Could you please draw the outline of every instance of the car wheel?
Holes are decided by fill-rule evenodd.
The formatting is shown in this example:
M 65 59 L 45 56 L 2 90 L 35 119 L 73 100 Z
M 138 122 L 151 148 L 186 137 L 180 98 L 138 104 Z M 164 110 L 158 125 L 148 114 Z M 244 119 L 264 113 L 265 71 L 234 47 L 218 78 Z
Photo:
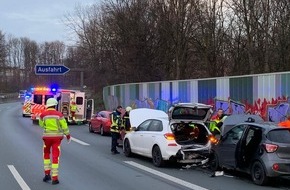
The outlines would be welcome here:
M 129 140 L 127 139 L 125 139 L 124 144 L 124 152 L 125 156 L 129 157 L 133 155 L 132 154 Z
M 89 125 L 89 132 L 92 133 L 94 132 L 92 128 L 92 126 L 90 122 Z
M 209 160 L 209 169 L 212 171 L 217 171 L 221 169 L 220 165 L 219 164 L 219 160 L 218 155 L 214 152 L 213 151 L 210 155 Z
M 103 136 L 104 136 L 104 129 L 102 125 L 100 127 L 100 135 Z
M 251 176 L 254 183 L 258 185 L 266 185 L 268 183 L 269 179 L 270 178 L 266 176 L 266 173 L 264 168 L 262 164 L 258 161 L 254 162 L 254 163 L 251 168 Z
M 152 152 L 152 156 L 153 164 L 158 167 L 162 167 L 164 164 L 164 160 L 163 160 L 160 148 L 158 146 L 154 146 Z

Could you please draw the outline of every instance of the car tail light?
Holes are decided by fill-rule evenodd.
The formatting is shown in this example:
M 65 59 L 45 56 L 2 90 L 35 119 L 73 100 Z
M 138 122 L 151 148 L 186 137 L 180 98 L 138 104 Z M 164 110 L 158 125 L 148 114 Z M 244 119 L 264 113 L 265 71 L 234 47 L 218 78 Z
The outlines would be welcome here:
M 164 133 L 164 137 L 168 140 L 175 140 L 175 138 L 174 134 L 170 133 L 166 133 L 165 135 Z
M 211 143 L 216 144 L 218 143 L 218 139 L 216 138 L 212 135 L 211 134 L 208 138 Z
M 272 168 L 273 170 L 278 171 L 279 170 L 279 166 L 276 162 L 275 164 L 273 164 Z
M 273 144 L 269 144 L 265 143 L 264 146 L 267 153 L 272 153 L 276 151 L 278 149 L 278 145 Z
M 106 126 L 111 126 L 111 121 L 109 120 L 107 120 L 106 124 L 108 125 Z

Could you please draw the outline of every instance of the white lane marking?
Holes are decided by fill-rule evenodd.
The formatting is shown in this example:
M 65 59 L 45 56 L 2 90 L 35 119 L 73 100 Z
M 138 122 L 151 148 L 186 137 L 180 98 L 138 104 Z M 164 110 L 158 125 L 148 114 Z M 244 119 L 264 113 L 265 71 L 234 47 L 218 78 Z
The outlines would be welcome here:
M 132 161 L 123 161 L 126 163 L 133 166 L 145 171 L 153 174 L 170 181 L 186 187 L 190 189 L 197 190 L 209 190 L 207 189 L 202 187 L 188 182 L 172 176 L 166 174 L 150 168 L 137 163 Z
M 91 145 L 80 140 L 73 137 L 71 137 L 72 141 L 74 141 L 78 143 L 86 146 Z
M 13 165 L 7 165 L 14 177 L 22 189 L 23 190 L 30 190 L 29 186 L 27 185 L 18 172 Z

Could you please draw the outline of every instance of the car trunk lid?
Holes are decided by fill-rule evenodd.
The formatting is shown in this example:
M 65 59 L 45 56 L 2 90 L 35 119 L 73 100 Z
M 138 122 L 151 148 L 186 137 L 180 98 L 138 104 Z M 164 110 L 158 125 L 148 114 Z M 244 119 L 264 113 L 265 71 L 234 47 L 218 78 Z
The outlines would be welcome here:
M 206 122 L 210 117 L 212 113 L 212 107 L 213 106 L 199 103 L 180 103 L 172 106 L 169 110 L 169 120 L 172 121 L 181 121 L 185 122 L 188 121 L 194 122 L 192 121 L 199 121 Z

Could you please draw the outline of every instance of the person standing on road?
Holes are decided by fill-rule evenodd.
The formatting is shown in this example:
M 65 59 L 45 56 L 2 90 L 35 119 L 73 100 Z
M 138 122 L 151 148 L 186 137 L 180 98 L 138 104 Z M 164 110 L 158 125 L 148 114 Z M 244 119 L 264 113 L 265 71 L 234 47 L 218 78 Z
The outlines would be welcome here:
M 116 110 L 111 114 L 111 127 L 110 129 L 112 138 L 111 147 L 111 153 L 114 154 L 118 154 L 121 153 L 117 151 L 117 148 L 118 140 L 120 137 L 120 130 L 122 126 L 122 120 L 121 116 L 122 106 L 118 106 Z
M 132 109 L 132 107 L 128 106 L 127 106 L 125 110 L 126 110 L 126 111 L 122 118 L 123 122 L 123 126 L 120 132 L 121 137 L 122 141 L 123 141 L 125 134 L 130 131 L 131 127 L 129 116 L 129 114 Z
M 75 121 L 75 113 L 78 111 L 76 103 L 73 101 L 70 106 L 70 109 L 72 120 Z
M 56 110 L 55 107 L 58 103 L 55 98 L 49 98 L 46 103 L 47 110 L 40 115 L 39 123 L 40 127 L 44 129 L 42 138 L 44 143 L 43 150 L 44 171 L 45 175 L 43 179 L 44 182 L 49 182 L 52 178 L 52 184 L 59 184 L 58 174 L 59 162 L 60 152 L 60 148 L 61 142 L 65 134 L 69 144 L 71 138 L 68 126 L 66 121 L 62 113 Z M 49 155 L 52 153 L 52 156 Z M 51 160 L 52 157 L 52 162 Z

